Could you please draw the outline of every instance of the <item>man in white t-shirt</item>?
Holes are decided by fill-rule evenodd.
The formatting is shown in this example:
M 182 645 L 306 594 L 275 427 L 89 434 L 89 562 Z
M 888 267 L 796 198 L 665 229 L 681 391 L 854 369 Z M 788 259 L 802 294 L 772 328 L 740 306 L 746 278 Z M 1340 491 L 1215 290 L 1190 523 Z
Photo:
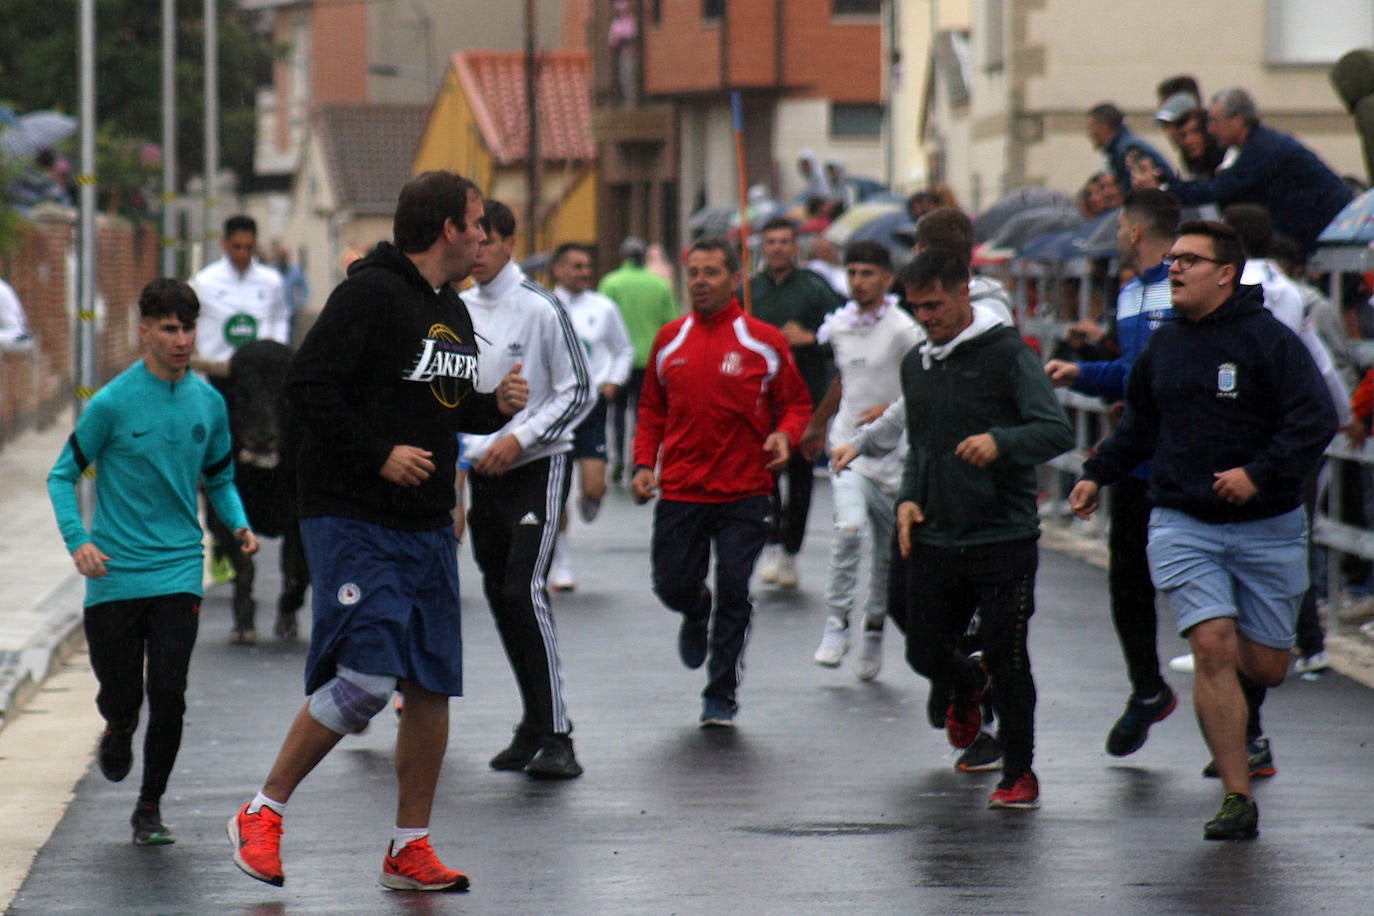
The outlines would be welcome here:
M 241 345 L 264 339 L 289 344 L 290 316 L 281 275 L 274 269 L 260 263 L 256 258 L 257 224 L 251 217 L 236 214 L 224 221 L 222 241 L 224 256 L 201 269 L 190 282 L 201 304 L 192 367 L 205 375 L 232 407 L 227 381 L 230 360 Z M 213 581 L 217 584 L 233 580 L 236 572 L 232 561 L 233 539 L 209 508 L 207 516 L 214 543 L 210 566 Z M 253 644 L 256 640 L 250 605 L 243 605 L 231 638 L 235 643 Z
M 282 276 L 274 269 L 259 262 L 256 257 L 257 225 L 251 217 L 236 214 L 225 221 L 222 241 L 224 256 L 197 272 L 192 282 L 202 306 L 198 327 L 197 366 L 211 376 L 227 374 L 227 363 L 239 346 L 262 338 L 289 344 L 290 310 L 286 300 Z
M 26 352 L 32 349 L 33 341 L 22 304 L 18 296 L 10 285 L 0 279 L 0 351 L 13 352 Z
M 837 667 L 850 647 L 850 615 L 854 608 L 865 527 L 871 536 L 870 594 L 864 605 L 863 630 L 854 664 L 855 674 L 862 680 L 873 679 L 881 668 L 883 631 L 887 608 L 887 584 L 897 487 L 901 477 L 904 446 L 883 455 L 857 458 L 832 476 L 834 529 L 826 594 L 827 620 L 814 661 L 822 666 Z M 829 435 L 831 448 L 850 441 L 859 429 L 901 396 L 899 370 L 903 356 L 926 337 L 918 324 L 898 306 L 897 296 L 887 294 L 893 279 L 890 255 L 885 246 L 871 240 L 852 243 L 845 252 L 846 274 L 852 299 L 826 317 L 817 334 L 818 341 L 831 346 L 844 390 Z
M 629 378 L 635 350 L 616 302 L 592 289 L 592 254 L 590 246 L 570 241 L 557 247 L 552 260 L 552 269 L 556 284 L 553 292 L 568 314 L 585 349 L 591 383 L 593 403 L 591 411 L 574 430 L 571 458 L 577 463 L 579 482 L 578 510 L 584 522 L 591 522 L 597 515 L 607 487 L 607 452 L 606 423 L 608 406 Z M 575 578 L 567 548 L 567 514 L 565 508 L 548 583 L 556 591 L 572 591 L 575 587 Z

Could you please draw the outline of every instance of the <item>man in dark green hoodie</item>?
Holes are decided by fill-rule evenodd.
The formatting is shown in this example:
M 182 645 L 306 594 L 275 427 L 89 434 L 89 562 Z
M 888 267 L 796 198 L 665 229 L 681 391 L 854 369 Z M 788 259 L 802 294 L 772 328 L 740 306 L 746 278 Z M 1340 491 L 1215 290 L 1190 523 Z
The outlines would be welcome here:
M 906 405 L 908 450 L 897 501 L 897 527 L 900 553 L 907 561 L 907 659 L 915 671 L 951 689 L 944 723 L 952 746 L 967 748 L 980 732 L 982 699 L 992 679 L 998 685 L 992 696 L 1004 749 L 1003 778 L 989 800 L 989 807 L 1027 809 L 1039 807 L 1038 781 L 1031 768 L 1036 694 L 1027 651 L 1028 622 L 1034 611 L 1034 581 L 1038 562 L 1037 465 L 1073 447 L 1073 432 L 1035 353 L 989 309 L 969 303 L 969 264 L 955 253 L 936 249 L 921 252 L 898 276 L 929 340 L 903 358 L 900 381 Z M 959 641 L 976 609 L 981 617 L 985 656 L 981 662 L 960 651 Z

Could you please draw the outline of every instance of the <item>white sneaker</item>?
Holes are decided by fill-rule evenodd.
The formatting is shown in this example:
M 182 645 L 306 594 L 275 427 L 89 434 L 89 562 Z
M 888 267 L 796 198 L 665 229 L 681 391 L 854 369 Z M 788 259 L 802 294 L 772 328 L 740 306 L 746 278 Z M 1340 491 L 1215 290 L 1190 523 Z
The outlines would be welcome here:
M 1191 674 L 1195 672 L 1195 662 L 1193 654 L 1189 653 L 1175 657 L 1169 661 L 1168 665 L 1169 669 L 1175 672 Z
M 1299 675 L 1324 671 L 1330 667 L 1326 651 L 1319 651 L 1309 656 L 1301 657 L 1295 660 L 1293 667 L 1294 672 Z
M 548 583 L 550 588 L 557 592 L 573 592 L 576 586 L 574 574 L 570 563 L 566 559 L 560 558 L 553 566 L 550 572 Z
M 767 584 L 775 584 L 778 580 L 781 549 L 780 545 L 768 545 L 764 548 L 759 565 L 759 577 L 761 582 Z
M 798 587 L 799 581 L 795 564 L 795 555 L 780 550 L 776 581 L 778 586 L 782 588 L 794 589 Z
M 849 648 L 849 634 L 846 622 L 834 616 L 828 616 L 826 622 L 822 639 L 813 657 L 817 664 L 827 667 L 838 667 Z
M 586 496 L 579 496 L 577 502 L 578 511 L 582 519 L 585 523 L 591 523 L 598 515 L 601 505 L 600 500 L 596 500 Z
M 882 648 L 883 632 L 882 628 L 874 629 L 869 629 L 866 619 L 860 643 L 860 650 L 853 661 L 853 671 L 860 681 L 869 681 L 876 677 L 882 666 Z

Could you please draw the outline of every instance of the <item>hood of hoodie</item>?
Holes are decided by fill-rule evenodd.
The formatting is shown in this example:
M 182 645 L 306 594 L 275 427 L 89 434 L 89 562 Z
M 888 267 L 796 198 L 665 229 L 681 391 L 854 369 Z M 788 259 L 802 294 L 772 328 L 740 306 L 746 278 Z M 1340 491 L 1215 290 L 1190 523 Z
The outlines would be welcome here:
M 424 277 L 412 261 L 398 248 L 392 242 L 382 241 L 364 256 L 350 264 L 346 272 L 350 278 L 370 270 L 383 270 L 400 275 L 410 284 L 418 288 L 433 292 L 434 288 Z
M 1220 324 L 1240 319 L 1265 310 L 1263 288 L 1258 285 L 1242 284 L 1222 305 L 1212 312 L 1195 321 L 1184 316 L 1175 309 L 1175 315 L 1178 320 L 1199 325 Z

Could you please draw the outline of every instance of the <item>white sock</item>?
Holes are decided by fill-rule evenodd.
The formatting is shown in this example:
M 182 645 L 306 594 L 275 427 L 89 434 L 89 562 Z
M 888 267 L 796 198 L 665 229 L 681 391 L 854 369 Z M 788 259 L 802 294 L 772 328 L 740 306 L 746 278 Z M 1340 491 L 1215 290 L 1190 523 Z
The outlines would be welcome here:
M 263 806 L 268 807 L 274 811 L 280 816 L 284 817 L 288 803 L 274 800 L 270 798 L 261 792 L 258 792 L 250 803 L 247 812 L 249 814 L 257 814 Z
M 393 829 L 392 854 L 399 853 L 408 843 L 417 841 L 429 835 L 429 827 L 404 828 L 397 826 Z

